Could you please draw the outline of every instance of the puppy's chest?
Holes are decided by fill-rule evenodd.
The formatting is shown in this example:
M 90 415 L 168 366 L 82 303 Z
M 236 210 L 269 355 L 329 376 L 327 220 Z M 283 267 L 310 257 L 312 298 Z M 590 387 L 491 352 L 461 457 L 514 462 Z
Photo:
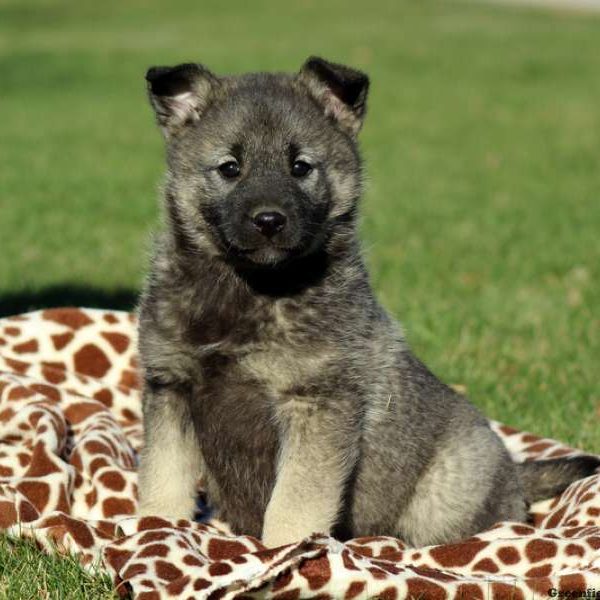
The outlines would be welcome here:
M 262 390 L 264 396 L 274 401 L 281 401 L 295 389 L 306 384 L 328 360 L 319 329 L 310 319 L 310 311 L 291 311 L 285 306 L 272 305 L 263 307 L 257 307 L 249 314 L 241 314 L 228 325 L 221 324 L 221 336 L 207 343 L 200 342 L 197 347 L 200 375 L 206 385 L 217 386 L 224 390 L 229 387 L 235 388 L 241 385 Z
M 245 446 L 250 428 L 262 439 L 261 432 L 265 431 L 270 443 L 277 438 L 277 427 L 280 407 L 293 399 L 298 390 L 305 389 L 321 371 L 329 358 L 321 343 L 313 337 L 311 329 L 276 306 L 271 306 L 253 312 L 254 327 L 249 327 L 241 314 L 217 341 L 196 345 L 198 392 L 195 396 L 194 413 L 199 417 L 198 428 L 201 435 L 209 430 L 219 431 L 223 435 L 227 435 L 236 446 Z
M 311 353 L 308 348 L 298 348 L 282 339 L 277 342 L 249 344 L 228 352 L 215 351 L 200 360 L 202 387 L 211 391 L 206 400 L 212 403 L 218 402 L 220 397 L 227 396 L 237 390 L 253 391 L 261 397 L 260 403 L 276 410 L 277 406 L 293 398 L 298 389 L 303 389 L 320 371 L 326 361 L 323 355 L 317 352 Z M 239 399 L 244 405 L 248 405 L 248 400 Z

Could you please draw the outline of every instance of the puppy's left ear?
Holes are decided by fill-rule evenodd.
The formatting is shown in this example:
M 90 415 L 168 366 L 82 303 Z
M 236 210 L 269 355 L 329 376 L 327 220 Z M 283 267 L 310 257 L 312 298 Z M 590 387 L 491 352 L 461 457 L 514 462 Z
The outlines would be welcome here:
M 366 110 L 366 101 L 369 85 L 368 75 L 349 67 L 329 62 L 319 57 L 310 57 L 303 66 L 299 73 L 298 78 L 308 89 L 312 96 L 323 106 L 325 113 L 336 121 L 340 127 L 352 136 L 356 136 L 362 125 Z

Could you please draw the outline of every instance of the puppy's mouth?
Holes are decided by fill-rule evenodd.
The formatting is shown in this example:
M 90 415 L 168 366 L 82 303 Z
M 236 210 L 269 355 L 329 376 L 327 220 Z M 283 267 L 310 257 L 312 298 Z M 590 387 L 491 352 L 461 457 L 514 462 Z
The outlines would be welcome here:
M 289 263 L 310 255 L 325 243 L 327 236 L 327 231 L 325 227 L 317 227 L 315 222 L 313 227 L 280 231 L 272 235 L 259 235 L 255 230 L 247 228 L 239 229 L 219 223 L 213 223 L 213 227 L 209 229 L 213 242 L 225 261 L 235 266 L 266 269 L 285 266 Z
M 297 246 L 292 247 L 288 247 L 272 243 L 266 243 L 258 247 L 250 248 L 242 248 L 233 243 L 228 243 L 226 249 L 225 257 L 230 262 L 240 265 L 267 268 L 281 265 L 304 255 L 305 253 L 304 249 Z

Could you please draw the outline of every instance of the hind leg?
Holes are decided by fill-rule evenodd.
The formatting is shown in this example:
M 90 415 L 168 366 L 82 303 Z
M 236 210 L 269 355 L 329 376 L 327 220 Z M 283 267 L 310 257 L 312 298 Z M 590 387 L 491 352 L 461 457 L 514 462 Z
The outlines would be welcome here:
M 526 505 L 513 463 L 501 442 L 493 432 L 484 426 L 477 426 L 465 434 L 451 438 L 445 445 L 439 448 L 432 461 L 418 481 L 414 493 L 399 518 L 397 535 L 415 546 L 421 546 L 446 543 L 466 538 L 488 528 L 498 521 L 507 520 L 525 521 L 526 517 Z

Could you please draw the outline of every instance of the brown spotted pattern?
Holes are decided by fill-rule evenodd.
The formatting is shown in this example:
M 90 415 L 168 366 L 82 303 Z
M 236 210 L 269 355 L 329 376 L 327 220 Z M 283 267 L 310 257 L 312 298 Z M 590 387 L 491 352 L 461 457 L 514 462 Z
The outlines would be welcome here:
M 205 523 L 136 517 L 136 462 L 142 439 L 140 401 L 135 355 L 135 319 L 128 313 L 73 308 L 45 310 L 0 320 L 0 528 L 11 533 L 32 536 L 45 548 L 78 553 L 84 565 L 98 561 L 114 577 L 115 585 L 142 600 L 166 598 L 329 598 L 362 599 L 544 598 L 551 587 L 574 594 L 590 588 L 600 589 L 600 475 L 574 483 L 563 495 L 532 507 L 532 525 L 503 522 L 475 537 L 453 544 L 414 549 L 393 538 L 362 538 L 343 543 L 318 534 L 289 546 L 269 550 L 254 538 L 233 536 L 225 524 L 213 520 Z M 562 444 L 492 423 L 516 460 L 531 460 L 578 453 Z

